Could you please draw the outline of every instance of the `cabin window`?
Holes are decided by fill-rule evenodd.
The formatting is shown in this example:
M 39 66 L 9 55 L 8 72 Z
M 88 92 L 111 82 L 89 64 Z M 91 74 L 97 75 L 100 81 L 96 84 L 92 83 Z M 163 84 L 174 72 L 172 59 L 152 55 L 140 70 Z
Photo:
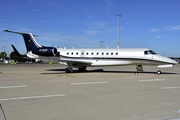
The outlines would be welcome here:
M 107 51 L 106 55 L 110 54 L 108 53 Z
M 116 55 L 118 55 L 118 52 L 116 52 Z
M 102 55 L 104 55 L 104 52 L 102 52 Z
M 73 52 L 70 54 L 73 55 Z
M 88 53 L 87 51 L 86 55 L 90 54 Z
M 93 53 L 92 51 L 91 55 L 95 54 Z
M 113 52 L 111 52 L 111 55 L 113 55 Z
M 67 55 L 69 55 L 69 52 L 67 52 Z
M 99 55 L 99 52 L 97 52 L 97 55 Z
M 78 52 L 76 52 L 76 55 L 78 55 Z

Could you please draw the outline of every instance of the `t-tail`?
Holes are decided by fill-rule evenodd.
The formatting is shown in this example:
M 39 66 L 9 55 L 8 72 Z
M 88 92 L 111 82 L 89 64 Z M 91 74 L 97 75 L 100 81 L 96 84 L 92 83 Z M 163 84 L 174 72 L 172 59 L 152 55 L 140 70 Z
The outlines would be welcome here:
M 37 43 L 34 37 L 37 37 L 37 35 L 34 35 L 30 33 L 25 33 L 12 31 L 8 30 L 3 30 L 6 32 L 8 32 L 22 35 L 23 36 L 27 51 L 28 52 L 32 52 L 34 54 L 41 56 L 48 56 L 46 57 L 50 56 L 48 57 L 52 56 L 56 56 L 57 54 L 57 49 L 54 47 L 52 47 L 42 46 Z

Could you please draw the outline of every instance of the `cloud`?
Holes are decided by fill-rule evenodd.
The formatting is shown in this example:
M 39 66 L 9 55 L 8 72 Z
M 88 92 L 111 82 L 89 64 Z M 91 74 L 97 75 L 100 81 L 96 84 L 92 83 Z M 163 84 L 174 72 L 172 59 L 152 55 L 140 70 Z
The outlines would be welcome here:
M 108 8 L 110 8 L 114 5 L 113 4 L 112 0 L 104 0 L 104 1 L 106 5 L 104 5 Z
M 90 29 L 102 29 L 108 25 L 108 23 L 106 22 L 90 22 L 86 24 L 87 28 Z
M 84 33 L 90 37 L 95 36 L 97 37 L 97 35 L 103 37 L 101 36 L 106 36 L 107 34 L 107 36 L 114 33 L 115 30 L 116 32 L 116 28 L 114 28 L 114 24 L 115 23 L 111 22 L 97 21 L 95 22 L 84 22 L 86 26 L 86 29 L 84 29 Z
M 85 30 L 85 33 L 88 35 L 93 36 L 97 34 L 98 32 L 99 34 L 99 31 L 93 30 Z
M 162 38 L 162 35 L 159 35 L 155 37 L 157 39 Z
M 32 0 L 26 0 L 31 3 L 32 3 Z
M 166 26 L 161 28 L 153 28 L 150 30 L 149 31 L 150 33 L 155 32 L 169 31 L 171 31 L 180 30 L 180 25 L 175 26 L 171 25 Z
M 112 0 L 104 0 L 105 4 L 105 8 L 104 12 L 105 14 L 109 14 L 110 11 L 113 5 L 114 4 Z
M 159 39 L 161 38 L 169 35 L 170 34 L 167 34 L 163 35 L 158 35 L 154 38 Z
M 17 20 L 19 19 L 15 20 L 6 20 L 0 19 L 0 21 L 5 22 L 31 22 L 29 23 L 34 22 L 41 22 L 39 23 L 44 22 L 44 23 L 47 22 L 47 23 L 54 22 L 65 22 L 63 21 L 51 21 L 39 20 L 40 21 L 32 20 L 19 20 L 21 19 Z
M 180 25 L 176 25 L 178 26 L 174 26 L 169 29 L 171 31 L 176 30 L 180 30 Z
M 149 31 L 150 33 L 155 32 L 157 32 L 161 30 L 158 28 L 154 28 Z
M 72 22 L 74 22 L 74 20 L 70 18 L 63 18 L 66 20 Z
M 99 46 L 100 45 L 96 43 L 98 43 L 96 39 L 89 37 L 91 36 L 83 35 L 65 35 L 62 33 L 49 32 L 45 32 L 41 31 L 40 33 L 36 32 L 37 33 L 39 37 L 36 38 L 38 43 L 42 45 L 48 46 L 49 45 L 53 45 L 55 47 L 59 46 L 61 48 L 65 47 L 68 48 L 74 47 L 79 48 L 86 48 L 86 47 L 90 48 Z
M 63 4 L 59 2 L 61 1 L 59 0 L 47 0 L 47 3 L 52 6 L 55 7 L 57 7 L 58 8 L 63 6 Z
M 39 13 L 44 13 L 42 11 L 37 9 L 34 9 L 32 10 Z

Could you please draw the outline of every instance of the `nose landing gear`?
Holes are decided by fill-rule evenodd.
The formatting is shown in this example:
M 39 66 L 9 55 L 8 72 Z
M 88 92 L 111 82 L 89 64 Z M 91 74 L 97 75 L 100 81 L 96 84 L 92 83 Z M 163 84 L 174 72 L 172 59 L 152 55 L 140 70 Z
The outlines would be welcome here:
M 162 73 L 160 68 L 159 67 L 156 73 L 158 75 L 160 75 Z

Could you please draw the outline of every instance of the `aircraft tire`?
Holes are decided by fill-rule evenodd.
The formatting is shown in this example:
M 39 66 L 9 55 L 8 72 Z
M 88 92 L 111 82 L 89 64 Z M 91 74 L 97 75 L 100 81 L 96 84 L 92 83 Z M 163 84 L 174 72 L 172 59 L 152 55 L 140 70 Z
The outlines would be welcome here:
M 68 68 L 66 68 L 65 71 L 67 73 L 71 73 L 71 70 Z
M 162 73 L 159 69 L 156 73 L 158 74 L 156 75 L 160 75 Z
M 84 68 L 79 68 L 78 71 L 81 72 L 85 72 L 86 71 L 86 67 L 82 67 Z

